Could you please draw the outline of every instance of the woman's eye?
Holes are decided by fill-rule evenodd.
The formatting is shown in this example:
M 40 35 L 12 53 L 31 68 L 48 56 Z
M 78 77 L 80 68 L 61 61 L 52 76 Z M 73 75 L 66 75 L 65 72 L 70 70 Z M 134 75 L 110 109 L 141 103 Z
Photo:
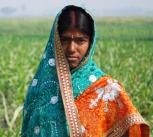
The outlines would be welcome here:
M 61 43 L 64 44 L 68 44 L 69 42 L 69 40 L 67 39 L 61 39 Z
M 86 40 L 82 39 L 78 39 L 77 42 L 78 44 L 82 44 L 86 42 Z
M 72 41 L 79 45 L 81 45 L 85 43 L 86 41 L 87 43 L 87 39 L 79 37 L 73 38 L 62 37 L 61 40 L 62 45 L 64 46 L 65 45 L 69 45 Z
M 66 40 L 62 40 L 63 43 L 68 41 Z

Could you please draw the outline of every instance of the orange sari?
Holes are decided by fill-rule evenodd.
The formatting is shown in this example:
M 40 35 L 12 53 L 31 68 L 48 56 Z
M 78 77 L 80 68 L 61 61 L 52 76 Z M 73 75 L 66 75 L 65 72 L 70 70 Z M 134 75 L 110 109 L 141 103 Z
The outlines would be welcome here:
M 121 84 L 115 80 L 114 80 L 109 76 L 105 76 L 103 77 L 102 77 L 93 84 L 80 95 L 75 99 L 75 103 L 78 109 L 79 116 L 80 122 L 82 126 L 82 131 L 83 137 L 121 137 L 125 136 L 132 137 L 149 137 L 149 127 L 145 122 L 144 120 L 135 107 L 134 107 L 127 94 L 124 90 Z

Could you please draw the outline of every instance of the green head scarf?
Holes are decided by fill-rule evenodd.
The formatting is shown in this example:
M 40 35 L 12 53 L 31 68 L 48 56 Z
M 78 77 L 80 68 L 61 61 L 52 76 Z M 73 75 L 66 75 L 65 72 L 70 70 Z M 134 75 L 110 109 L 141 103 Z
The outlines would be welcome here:
M 28 88 L 23 110 L 23 120 L 21 133 L 21 137 L 69 137 L 70 135 L 67 129 L 67 120 L 63 103 L 63 99 L 61 95 L 61 91 L 60 80 L 58 76 L 58 71 L 56 56 L 57 58 L 56 52 L 56 48 L 61 45 L 55 42 L 55 33 L 57 33 L 57 24 L 59 17 L 62 12 L 61 10 L 56 17 L 52 27 L 49 39 L 44 52 L 40 63 L 36 73 Z M 73 91 L 72 95 L 74 99 L 79 95 L 92 84 L 101 77 L 105 75 L 96 65 L 92 60 L 92 57 L 94 53 L 95 45 L 95 31 L 94 34 L 94 40 L 91 46 L 89 54 L 83 59 L 77 69 L 73 70 L 69 73 L 70 75 L 70 83 Z

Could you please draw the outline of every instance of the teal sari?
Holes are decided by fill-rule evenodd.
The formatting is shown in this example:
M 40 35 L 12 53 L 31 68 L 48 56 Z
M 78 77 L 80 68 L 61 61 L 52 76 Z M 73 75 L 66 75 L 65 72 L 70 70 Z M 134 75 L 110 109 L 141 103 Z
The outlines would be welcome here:
M 68 64 L 63 52 L 58 33 L 57 28 L 57 24 L 61 11 L 56 17 L 52 27 L 49 39 L 44 52 L 36 73 L 32 81 L 30 82 L 26 96 L 24 104 L 23 113 L 23 119 L 21 133 L 21 137 L 60 137 L 79 136 L 81 133 L 81 128 L 79 124 L 79 120 L 77 114 L 77 109 L 74 103 L 74 99 L 78 96 L 84 91 L 91 85 L 101 77 L 105 75 L 105 73 L 99 69 L 93 61 L 92 58 L 95 48 L 95 33 L 94 36 L 94 41 L 91 46 L 89 53 L 85 56 L 76 69 L 70 71 Z M 72 123 L 77 119 L 76 125 Z M 67 96 L 69 97 L 67 101 Z

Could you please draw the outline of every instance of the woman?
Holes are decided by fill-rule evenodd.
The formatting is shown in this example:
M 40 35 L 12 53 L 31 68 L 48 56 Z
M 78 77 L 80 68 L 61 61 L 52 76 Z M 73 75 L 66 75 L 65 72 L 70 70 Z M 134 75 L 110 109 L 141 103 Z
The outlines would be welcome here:
M 54 22 L 49 39 L 48 43 L 38 69 L 29 87 L 24 105 L 23 116 L 23 121 L 21 135 L 23 137 L 70 137 L 114 137 L 149 137 L 149 128 L 139 113 L 133 105 L 124 90 L 122 84 L 108 76 L 101 70 L 100 70 L 92 60 L 95 46 L 95 31 L 94 22 L 91 16 L 82 8 L 70 5 L 64 8 L 57 16 Z

